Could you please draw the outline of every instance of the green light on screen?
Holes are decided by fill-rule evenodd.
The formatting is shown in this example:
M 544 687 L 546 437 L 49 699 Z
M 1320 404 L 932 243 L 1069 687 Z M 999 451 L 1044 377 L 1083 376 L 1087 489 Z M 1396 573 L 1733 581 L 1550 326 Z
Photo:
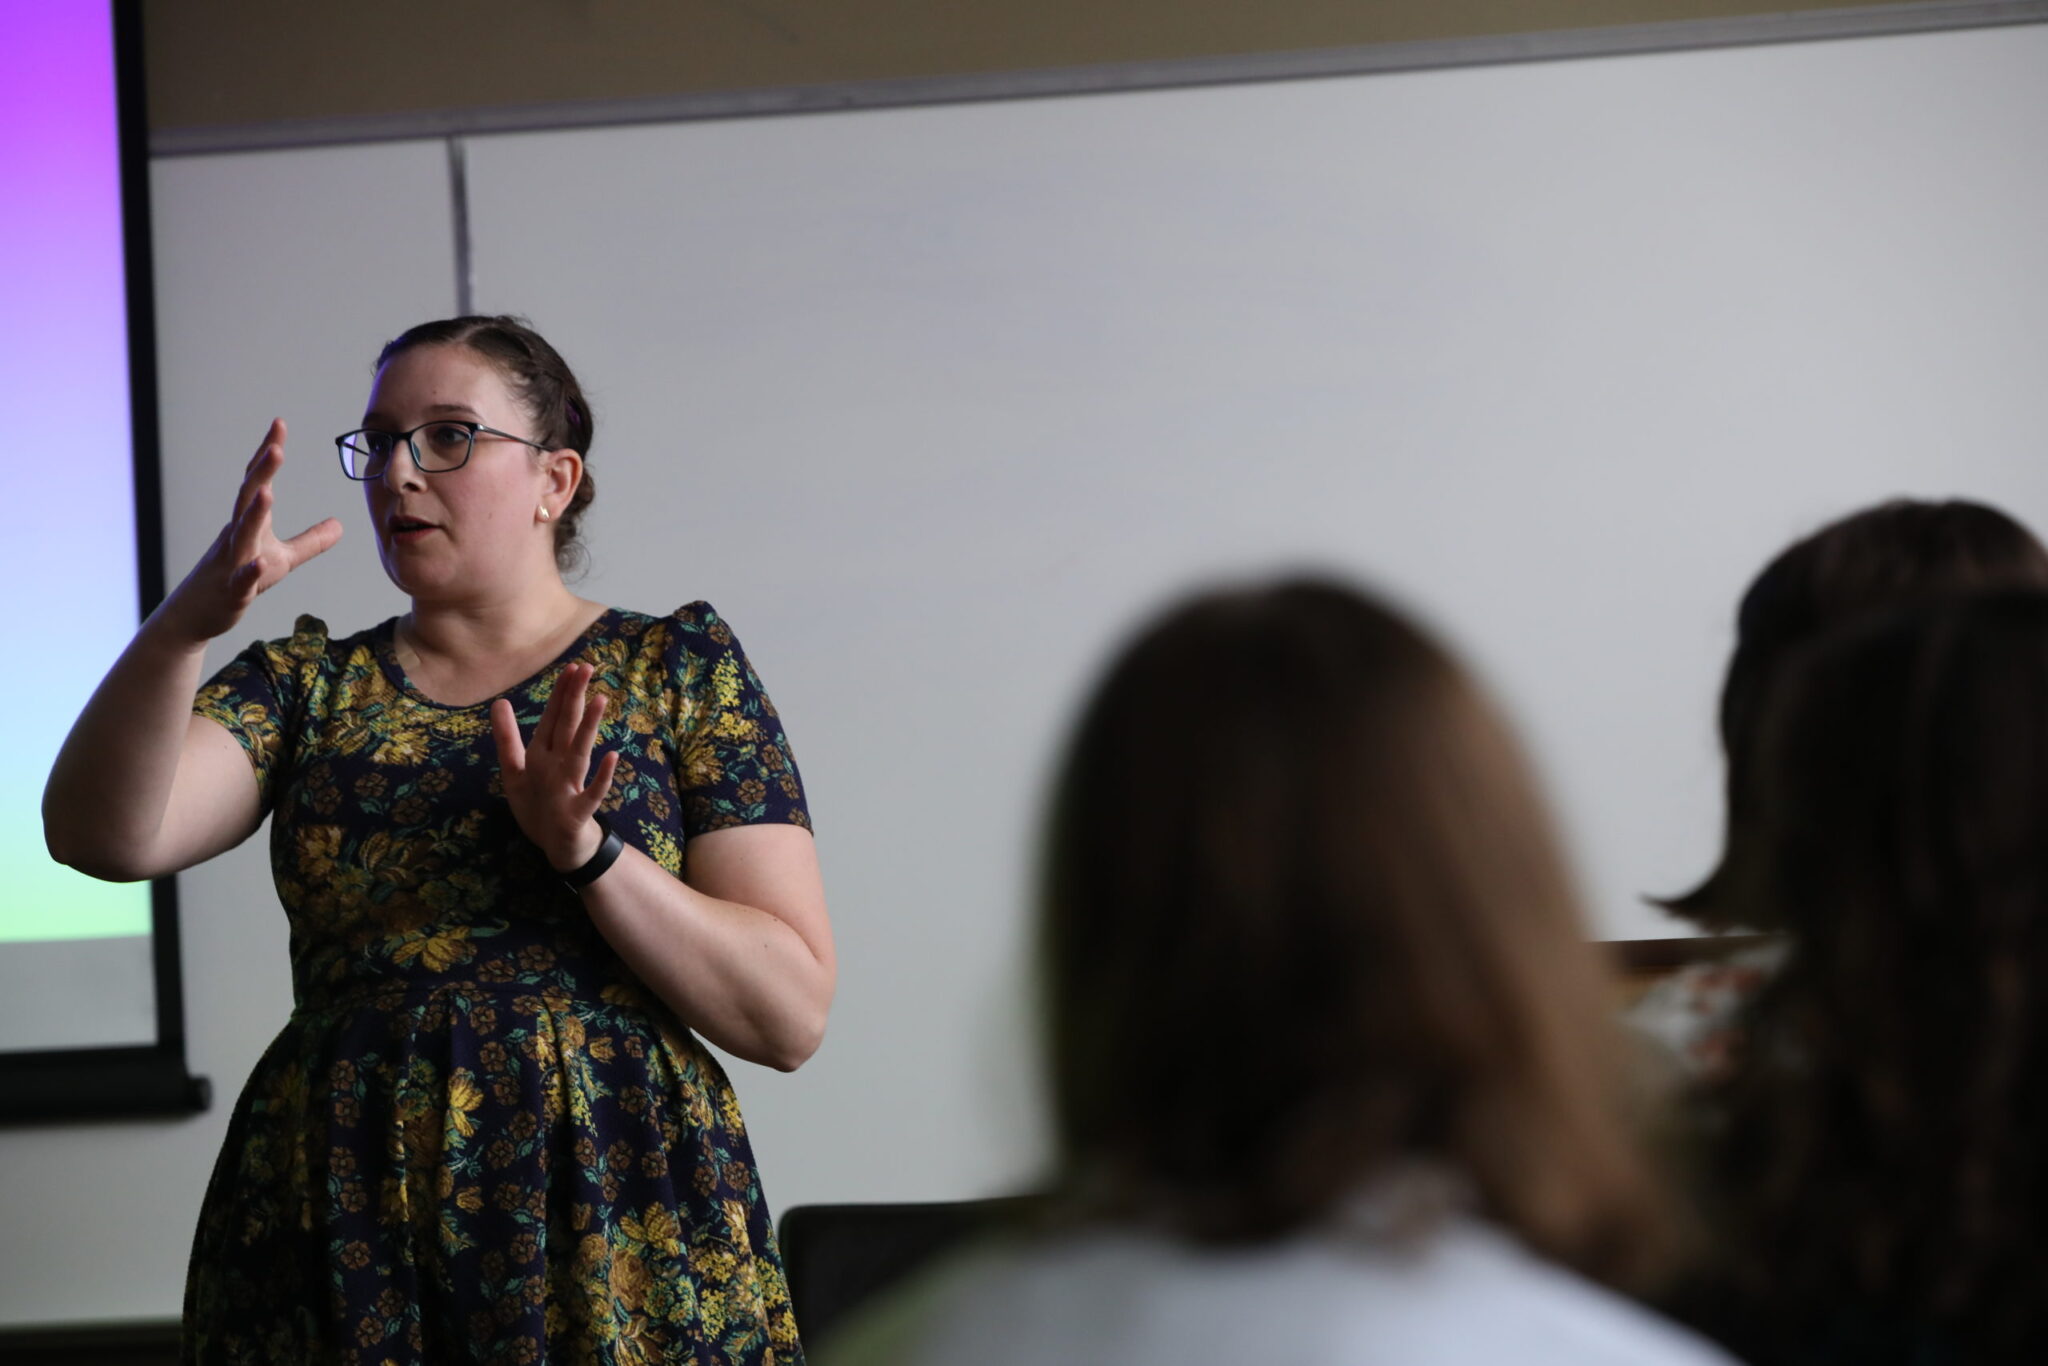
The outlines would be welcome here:
M 32 808 L 7 816 L 0 840 L 0 869 L 5 869 L 4 889 L 0 889 L 0 944 L 147 935 L 151 932 L 151 889 L 149 883 L 110 883 L 96 880 L 51 860 L 42 844 L 40 812 Z

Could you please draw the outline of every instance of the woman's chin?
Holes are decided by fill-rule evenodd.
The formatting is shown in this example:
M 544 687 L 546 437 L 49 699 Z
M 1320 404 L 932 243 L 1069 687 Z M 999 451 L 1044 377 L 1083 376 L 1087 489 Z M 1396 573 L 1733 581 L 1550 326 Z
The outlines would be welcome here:
M 431 596 L 437 591 L 436 575 L 422 572 L 422 567 L 416 564 L 405 564 L 403 558 L 383 552 L 380 558 L 387 577 L 398 590 L 410 597 Z

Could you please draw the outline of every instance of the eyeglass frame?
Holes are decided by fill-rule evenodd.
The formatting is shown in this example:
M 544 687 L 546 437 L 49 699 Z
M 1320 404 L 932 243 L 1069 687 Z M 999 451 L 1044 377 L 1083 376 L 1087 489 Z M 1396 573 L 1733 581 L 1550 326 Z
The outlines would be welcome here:
M 416 469 L 423 475 L 450 473 L 465 467 L 474 453 L 477 435 L 484 434 L 516 442 L 544 452 L 554 448 L 472 420 L 444 418 L 424 422 L 405 432 L 371 428 L 355 429 L 333 438 L 346 477 L 355 482 L 370 482 L 384 478 L 390 466 L 390 455 L 386 456 L 384 466 L 374 474 L 357 475 L 352 468 L 350 439 L 369 433 L 403 440 Z M 467 429 L 470 437 L 469 448 L 460 462 L 440 469 L 429 469 L 424 463 L 415 439 L 418 432 L 434 426 L 454 426 Z

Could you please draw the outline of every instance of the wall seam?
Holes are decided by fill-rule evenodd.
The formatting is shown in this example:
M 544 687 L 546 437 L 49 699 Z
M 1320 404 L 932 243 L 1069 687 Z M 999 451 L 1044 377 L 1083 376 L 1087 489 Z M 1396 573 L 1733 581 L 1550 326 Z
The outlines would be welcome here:
M 460 136 L 449 136 L 447 140 L 447 157 L 454 256 L 456 315 L 468 315 L 474 313 L 475 277 L 470 214 L 465 140 Z

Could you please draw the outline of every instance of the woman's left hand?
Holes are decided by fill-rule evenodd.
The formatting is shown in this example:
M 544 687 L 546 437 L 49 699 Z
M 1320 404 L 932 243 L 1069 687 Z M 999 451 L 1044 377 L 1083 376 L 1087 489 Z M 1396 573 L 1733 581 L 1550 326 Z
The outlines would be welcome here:
M 593 819 L 611 784 L 620 757 L 616 751 L 605 753 L 592 772 L 591 755 L 608 700 L 587 690 L 595 669 L 588 663 L 571 663 L 563 669 L 529 742 L 523 742 L 511 703 L 502 697 L 492 704 L 491 719 L 506 798 L 522 831 L 539 846 L 553 868 L 565 872 L 578 868 L 596 854 L 604 835 Z

